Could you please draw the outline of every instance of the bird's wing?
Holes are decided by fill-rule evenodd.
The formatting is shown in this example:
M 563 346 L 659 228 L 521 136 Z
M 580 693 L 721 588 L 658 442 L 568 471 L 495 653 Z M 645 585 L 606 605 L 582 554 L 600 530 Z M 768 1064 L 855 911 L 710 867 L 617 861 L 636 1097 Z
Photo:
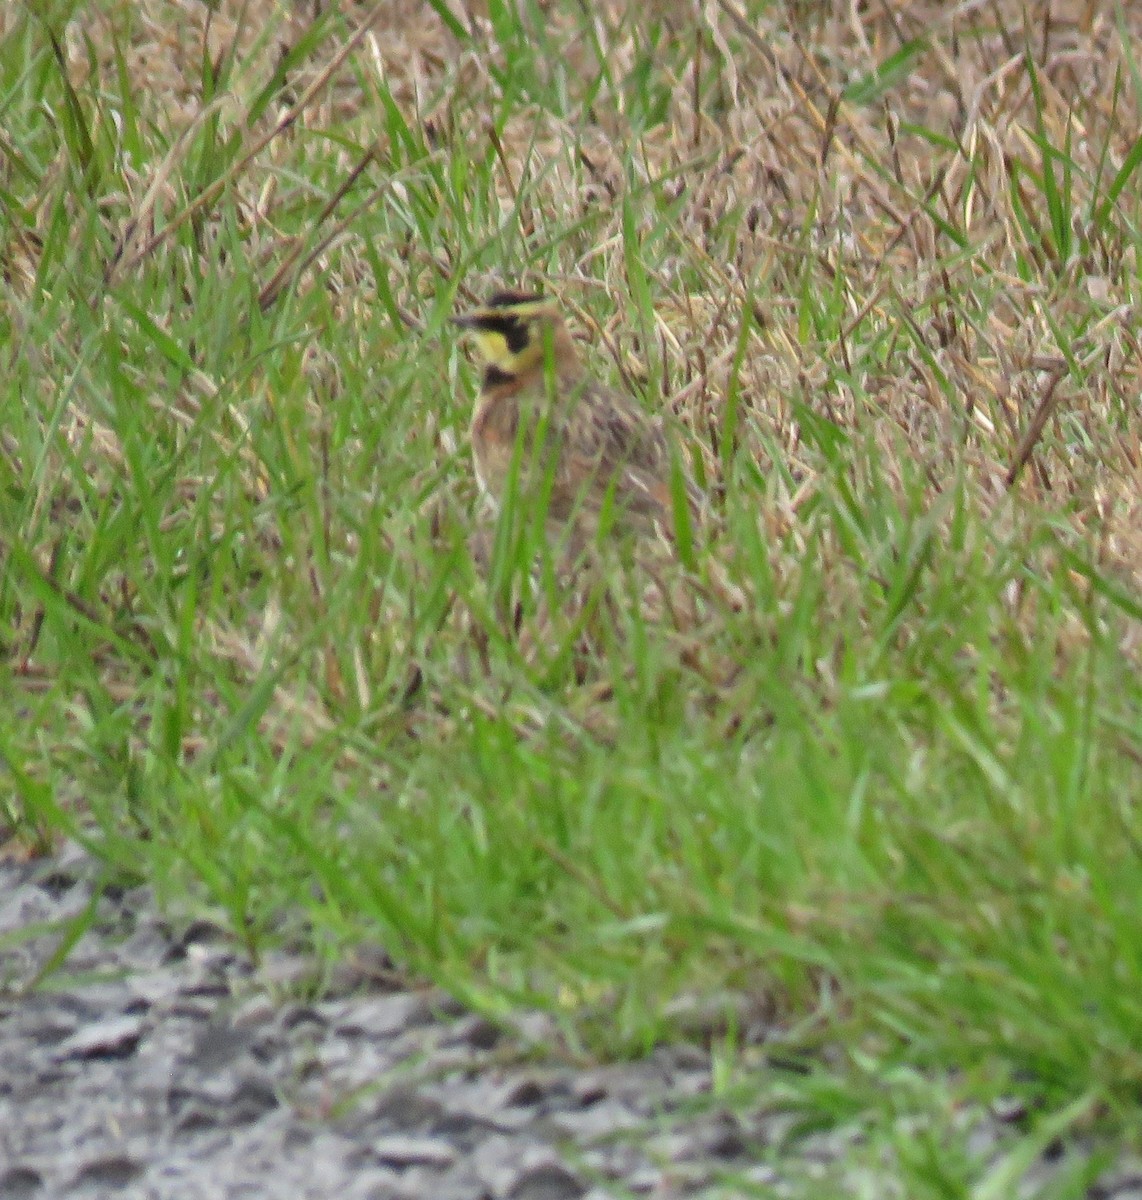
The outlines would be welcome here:
M 588 384 L 570 410 L 564 431 L 556 489 L 576 496 L 585 503 L 600 502 L 607 489 L 613 487 L 616 503 L 626 512 L 665 522 L 667 530 L 673 528 L 672 467 L 670 446 L 660 419 L 652 419 L 627 397 Z M 692 516 L 699 515 L 702 495 L 687 473 L 683 472 Z

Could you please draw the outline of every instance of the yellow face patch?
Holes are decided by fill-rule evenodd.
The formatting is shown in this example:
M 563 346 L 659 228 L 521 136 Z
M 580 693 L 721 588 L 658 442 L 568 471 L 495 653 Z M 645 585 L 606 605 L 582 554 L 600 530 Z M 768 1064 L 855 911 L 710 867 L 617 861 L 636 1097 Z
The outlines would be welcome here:
M 487 365 L 507 375 L 518 375 L 538 365 L 550 351 L 552 327 L 559 318 L 557 305 L 548 298 L 512 293 L 502 293 L 485 306 L 452 319 L 455 324 L 471 333 L 481 357 Z
M 475 328 L 473 335 L 478 351 L 485 362 L 502 370 L 510 370 L 518 357 L 510 350 L 506 337 L 498 330 L 483 328 Z

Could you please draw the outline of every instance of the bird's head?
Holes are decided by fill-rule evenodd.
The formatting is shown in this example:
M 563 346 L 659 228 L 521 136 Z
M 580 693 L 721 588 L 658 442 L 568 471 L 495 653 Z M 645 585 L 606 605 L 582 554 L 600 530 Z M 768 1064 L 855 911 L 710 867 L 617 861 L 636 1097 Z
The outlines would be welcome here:
M 482 358 L 489 369 L 507 378 L 514 378 L 533 370 L 541 369 L 548 358 L 558 367 L 574 360 L 574 347 L 556 302 L 548 296 L 517 291 L 501 291 L 494 294 L 480 307 L 453 318 L 453 324 L 471 333 Z

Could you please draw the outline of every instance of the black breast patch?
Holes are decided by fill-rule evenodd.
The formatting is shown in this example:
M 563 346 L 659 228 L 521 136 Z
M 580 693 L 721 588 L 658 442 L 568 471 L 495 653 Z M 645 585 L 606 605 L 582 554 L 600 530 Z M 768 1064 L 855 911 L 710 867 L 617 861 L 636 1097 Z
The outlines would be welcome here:
M 490 388 L 512 382 L 517 378 L 510 373 L 505 371 L 498 367 L 493 365 L 488 365 L 485 369 L 483 380 L 483 387 Z

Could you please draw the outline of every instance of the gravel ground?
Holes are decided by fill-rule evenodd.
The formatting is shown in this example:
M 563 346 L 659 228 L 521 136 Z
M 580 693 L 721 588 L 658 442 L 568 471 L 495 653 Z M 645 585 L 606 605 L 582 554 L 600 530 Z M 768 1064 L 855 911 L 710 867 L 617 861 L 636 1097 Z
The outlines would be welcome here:
M 0 863 L 0 1200 L 77 1196 L 191 1200 L 236 1197 L 471 1200 L 600 1200 L 609 1196 L 798 1195 L 802 1182 L 841 1171 L 854 1136 L 834 1133 L 790 1140 L 790 1116 L 772 1110 L 751 1120 L 709 1104 L 709 1056 L 690 1046 L 662 1048 L 645 1061 L 582 1070 L 528 1052 L 527 1023 L 511 1036 L 437 992 L 355 988 L 314 1005 L 282 1001 L 280 980 L 306 965 L 281 959 L 256 973 L 219 932 L 202 923 L 176 935 L 143 888 L 99 898 L 96 921 L 67 956 L 65 986 L 52 977 L 37 991 L 24 986 L 45 968 L 62 937 L 58 923 L 83 913 L 92 902 L 95 868 L 76 849 L 51 862 Z M 1098 1200 L 1142 1200 L 1142 1169 L 1119 1167 L 1086 1194 Z M 980 1154 L 994 1151 L 1006 1131 L 999 1117 L 989 1115 L 972 1133 Z M 1064 1154 L 1035 1166 L 1018 1194 L 1027 1195 L 1061 1169 Z

